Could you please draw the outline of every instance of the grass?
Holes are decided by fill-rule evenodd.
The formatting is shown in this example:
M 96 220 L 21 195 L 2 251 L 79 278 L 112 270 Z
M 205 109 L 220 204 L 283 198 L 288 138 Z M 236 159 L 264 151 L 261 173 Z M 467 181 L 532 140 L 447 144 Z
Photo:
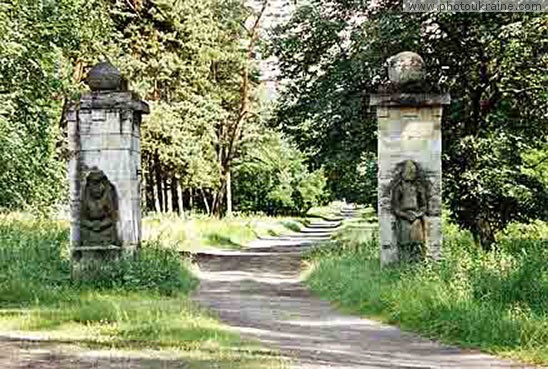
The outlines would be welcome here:
M 283 363 L 274 352 L 262 349 L 254 343 L 242 340 L 238 333 L 221 324 L 216 317 L 193 304 L 186 295 L 197 286 L 197 281 L 192 275 L 186 262 L 182 260 L 178 251 L 153 242 L 145 242 L 137 260 L 126 260 L 105 266 L 99 278 L 92 281 L 77 281 L 70 278 L 71 268 L 68 249 L 68 228 L 66 223 L 47 220 L 38 220 L 23 216 L 0 216 L 0 325 L 4 334 L 16 332 L 21 335 L 29 334 L 51 340 L 75 343 L 84 347 L 105 348 L 127 351 L 149 349 L 169 352 L 190 363 L 190 367 L 257 368 L 281 368 Z
M 340 217 L 338 215 L 342 209 L 345 205 L 345 203 L 341 201 L 335 201 L 328 204 L 328 205 L 313 207 L 307 211 L 307 216 L 312 217 L 318 217 L 326 219 L 331 219 Z
M 419 332 L 426 336 L 472 348 L 479 348 L 485 351 L 534 363 L 548 364 L 548 238 L 542 229 L 533 235 L 535 239 L 524 237 L 523 227 L 515 225 L 502 235 L 496 252 L 486 253 L 475 246 L 470 235 L 447 223 L 444 228 L 444 259 L 438 263 L 380 268 L 378 243 L 375 239 L 376 225 L 361 221 L 345 228 L 332 243 L 321 249 L 316 249 L 308 255 L 312 268 L 308 276 L 307 282 L 311 289 L 321 296 L 337 303 L 343 310 L 374 317 L 386 322 L 398 324 L 404 328 Z
M 188 219 L 184 219 L 174 214 L 154 214 L 143 219 L 143 239 L 152 240 L 171 245 L 179 250 L 190 251 L 206 248 L 241 249 L 249 242 L 260 237 L 275 236 L 297 232 L 306 224 L 307 220 L 283 217 L 249 216 L 241 216 L 219 219 L 205 216 L 195 215 Z

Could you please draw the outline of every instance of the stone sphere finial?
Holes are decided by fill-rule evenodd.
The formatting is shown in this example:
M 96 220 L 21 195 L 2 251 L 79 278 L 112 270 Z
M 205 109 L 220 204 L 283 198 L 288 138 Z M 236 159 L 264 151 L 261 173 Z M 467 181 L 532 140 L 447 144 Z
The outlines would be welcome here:
M 421 56 L 413 52 L 405 51 L 397 54 L 389 58 L 387 62 L 388 66 L 388 75 L 390 82 L 399 85 L 404 85 L 404 84 L 420 82 L 424 79 L 425 73 L 424 61 Z
M 95 65 L 90 71 L 85 81 L 92 91 L 98 91 L 121 90 L 121 74 L 119 70 L 109 62 L 102 62 Z

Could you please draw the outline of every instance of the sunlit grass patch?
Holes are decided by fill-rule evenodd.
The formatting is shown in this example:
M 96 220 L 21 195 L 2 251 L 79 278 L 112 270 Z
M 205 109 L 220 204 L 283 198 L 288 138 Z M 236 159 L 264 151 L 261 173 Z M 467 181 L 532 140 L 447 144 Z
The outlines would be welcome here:
M 10 309 L 9 313 L 0 312 L 0 321 L 6 327 L 20 331 L 46 331 L 50 337 L 61 339 L 72 339 L 104 344 L 116 347 L 129 347 L 134 346 L 192 348 L 202 344 L 215 345 L 219 347 L 241 345 L 239 337 L 223 328 L 214 317 L 197 307 L 184 296 L 168 297 L 155 294 L 112 292 L 83 292 L 78 301 L 60 303 L 48 306 L 35 306 L 16 310 Z
M 198 307 L 183 296 L 169 297 L 153 294 L 133 293 L 93 292 L 82 294 L 79 301 L 48 306 L 37 306 L 18 309 L 0 310 L 0 324 L 3 331 L 17 332 L 22 336 L 40 337 L 52 341 L 69 342 L 96 349 L 123 350 L 154 350 L 166 352 L 189 361 L 194 367 L 215 363 L 221 364 L 225 367 L 244 368 L 283 368 L 283 361 L 276 352 L 261 348 L 258 344 L 242 339 L 238 333 L 223 325 L 214 316 Z
M 249 216 L 241 216 L 219 219 L 212 217 L 194 215 L 190 218 L 185 219 L 175 214 L 156 214 L 143 218 L 143 239 L 158 241 L 172 245 L 179 250 L 192 251 L 206 248 L 241 249 L 249 242 L 260 237 L 275 236 L 297 232 L 303 227 L 304 220 L 284 217 Z

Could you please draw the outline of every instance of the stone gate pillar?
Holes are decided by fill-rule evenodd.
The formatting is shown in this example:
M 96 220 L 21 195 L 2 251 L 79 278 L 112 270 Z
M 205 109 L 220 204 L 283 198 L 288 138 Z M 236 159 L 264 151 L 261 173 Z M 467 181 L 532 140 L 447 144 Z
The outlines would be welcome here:
M 72 253 L 74 261 L 87 260 L 102 260 L 106 258 L 117 258 L 122 251 L 131 253 L 139 247 L 141 236 L 140 190 L 140 132 L 141 116 L 149 112 L 148 105 L 131 92 L 123 90 L 120 72 L 109 63 L 99 63 L 90 72 L 86 81 L 92 91 L 83 95 L 78 103 L 71 107 L 68 114 L 68 134 L 71 157 L 69 165 L 70 198 L 71 206 L 71 237 Z
M 441 161 L 441 119 L 443 106 L 450 103 L 449 95 L 432 92 L 424 83 L 424 62 L 419 55 L 409 52 L 402 52 L 388 60 L 388 71 L 390 82 L 377 94 L 371 96 L 370 105 L 375 106 L 378 122 L 378 211 L 380 232 L 381 264 L 385 265 L 400 260 L 414 260 L 428 258 L 439 259 L 442 238 L 441 231 L 441 178 L 442 174 Z

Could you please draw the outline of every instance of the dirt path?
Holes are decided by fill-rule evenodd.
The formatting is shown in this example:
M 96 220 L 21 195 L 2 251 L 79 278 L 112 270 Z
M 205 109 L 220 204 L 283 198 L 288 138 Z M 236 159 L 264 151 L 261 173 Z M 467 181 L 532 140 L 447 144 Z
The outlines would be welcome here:
M 326 239 L 338 228 L 339 221 L 314 221 L 300 234 L 294 236 L 264 239 L 253 242 L 242 252 L 229 252 L 199 255 L 198 260 L 201 284 L 193 299 L 218 313 L 221 319 L 247 338 L 256 339 L 269 347 L 277 349 L 292 361 L 292 368 L 311 369 L 336 368 L 340 369 L 373 368 L 425 369 L 442 368 L 468 369 L 477 368 L 527 368 L 525 366 L 473 351 L 468 351 L 440 344 L 374 321 L 340 313 L 327 302 L 312 296 L 300 282 L 301 251 L 319 240 Z M 345 216 L 351 217 L 353 213 L 346 210 Z

